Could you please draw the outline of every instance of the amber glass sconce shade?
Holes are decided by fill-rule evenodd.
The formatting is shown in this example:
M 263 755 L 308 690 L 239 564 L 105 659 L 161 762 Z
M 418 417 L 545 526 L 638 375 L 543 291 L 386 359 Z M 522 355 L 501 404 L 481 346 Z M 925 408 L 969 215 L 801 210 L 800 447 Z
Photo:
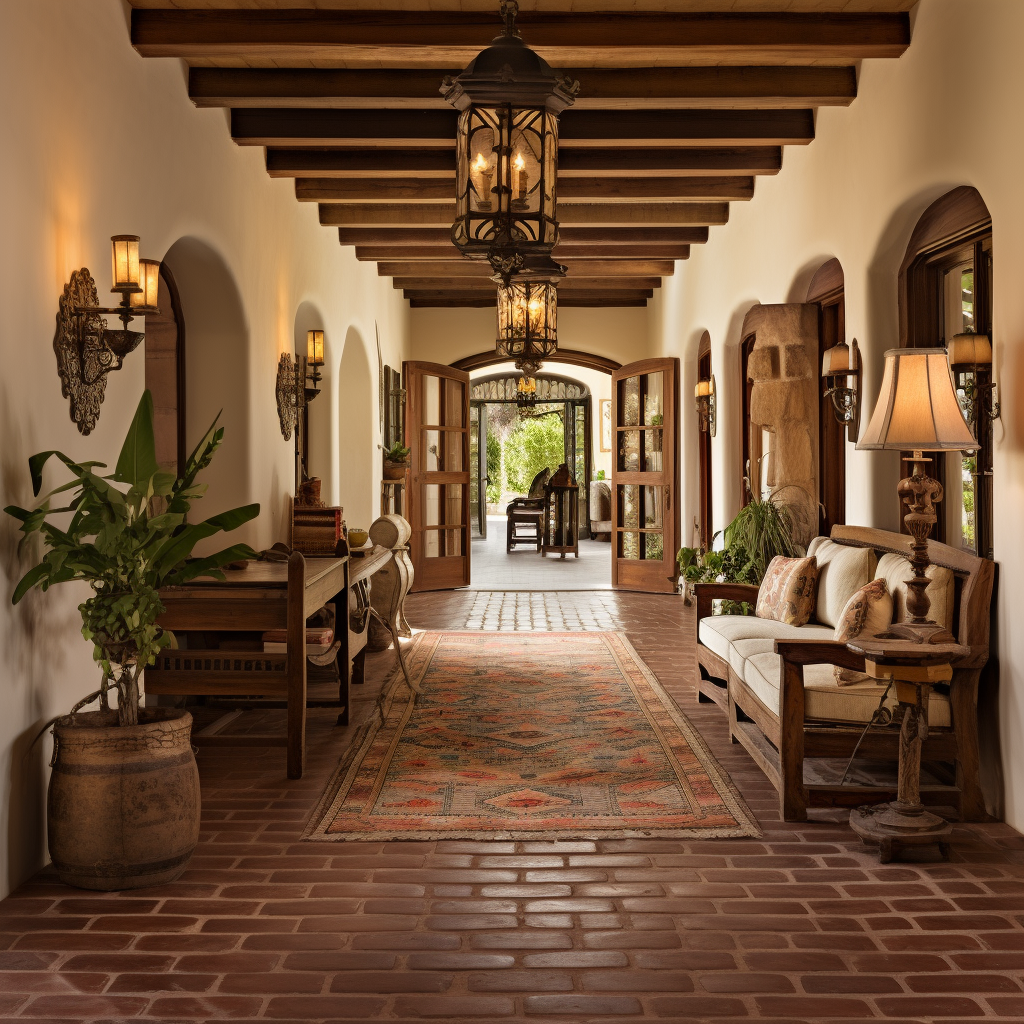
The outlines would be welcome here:
M 715 379 L 713 374 L 710 378 L 698 380 L 694 390 L 695 402 L 700 430 L 709 433 L 712 437 L 716 436 L 717 426 L 717 403 Z

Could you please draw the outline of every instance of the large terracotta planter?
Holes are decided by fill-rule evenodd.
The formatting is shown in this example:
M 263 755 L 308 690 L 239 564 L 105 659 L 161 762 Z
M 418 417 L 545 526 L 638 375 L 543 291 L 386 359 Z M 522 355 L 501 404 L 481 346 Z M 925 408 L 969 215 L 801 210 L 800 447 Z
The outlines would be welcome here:
M 190 740 L 192 717 L 186 710 L 153 708 L 140 710 L 140 725 L 118 728 L 116 712 L 91 712 L 60 718 L 54 728 L 55 752 L 48 794 L 48 843 L 51 859 L 61 879 L 69 885 L 98 890 L 132 889 L 171 881 L 184 870 L 198 842 L 201 800 L 198 772 Z

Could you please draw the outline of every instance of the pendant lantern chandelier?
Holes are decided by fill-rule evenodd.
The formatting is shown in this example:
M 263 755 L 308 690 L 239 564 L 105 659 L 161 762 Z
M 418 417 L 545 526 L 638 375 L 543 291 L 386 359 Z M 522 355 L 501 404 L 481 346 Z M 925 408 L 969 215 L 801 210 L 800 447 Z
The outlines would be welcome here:
M 574 102 L 579 83 L 557 75 L 540 56 L 525 45 L 516 27 L 517 0 L 502 0 L 501 13 L 505 22 L 504 33 L 494 39 L 456 78 L 446 77 L 440 91 L 446 100 L 459 111 L 456 170 L 457 190 L 452 240 L 465 257 L 489 260 L 496 271 L 508 276 L 527 266 L 558 273 L 549 256 L 559 234 L 556 217 L 557 115 Z
M 556 315 L 557 311 L 557 278 L 553 276 L 538 277 L 526 275 L 514 275 L 506 278 L 497 277 L 497 332 L 496 345 L 498 355 L 513 360 L 517 369 L 531 377 L 539 371 L 543 359 L 552 357 L 557 349 Z

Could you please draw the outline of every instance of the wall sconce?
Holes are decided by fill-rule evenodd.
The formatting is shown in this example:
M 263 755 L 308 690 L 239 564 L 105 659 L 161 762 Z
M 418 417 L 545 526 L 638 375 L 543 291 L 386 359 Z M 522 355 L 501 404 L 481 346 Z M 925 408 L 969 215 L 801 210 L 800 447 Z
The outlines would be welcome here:
M 847 428 L 848 439 L 854 443 L 859 439 L 860 407 L 859 398 L 862 370 L 857 340 L 853 339 L 849 346 L 844 341 L 826 350 L 823 356 L 821 375 L 829 384 L 823 396 L 831 398 L 834 414 L 838 422 Z
M 289 440 L 293 431 L 309 403 L 321 393 L 318 386 L 322 378 L 320 367 L 324 365 L 324 330 L 309 330 L 307 334 L 307 353 L 294 359 L 291 353 L 283 353 L 279 359 L 275 390 L 281 431 L 285 440 Z
M 87 268 L 73 271 L 59 301 L 54 344 L 63 397 L 70 399 L 70 415 L 82 434 L 88 435 L 95 427 L 105 393 L 106 377 L 109 372 L 120 369 L 125 359 L 144 339 L 144 332 L 128 330 L 128 324 L 135 318 L 157 313 L 160 262 L 139 259 L 139 235 L 117 235 L 112 237 L 112 292 L 121 293 L 121 303 L 115 307 L 100 307 L 95 281 Z M 105 318 L 115 314 L 122 322 L 122 329 L 108 329 Z
M 710 433 L 712 437 L 716 436 L 717 424 L 717 402 L 715 380 L 713 373 L 709 379 L 698 380 L 694 390 L 695 402 L 699 420 L 699 427 L 701 431 Z
M 982 413 L 992 420 L 998 419 L 1001 415 L 997 384 L 991 381 L 992 348 L 988 335 L 967 333 L 954 336 L 948 345 L 948 356 L 956 387 L 957 397 L 968 423 L 976 425 Z

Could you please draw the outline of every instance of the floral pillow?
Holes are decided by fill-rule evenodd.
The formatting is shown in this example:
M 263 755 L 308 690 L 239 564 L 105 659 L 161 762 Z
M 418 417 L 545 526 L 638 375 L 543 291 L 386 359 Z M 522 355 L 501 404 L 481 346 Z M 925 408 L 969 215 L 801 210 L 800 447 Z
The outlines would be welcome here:
M 890 626 L 893 616 L 893 599 L 884 578 L 876 578 L 855 592 L 847 602 L 839 616 L 834 633 L 834 640 L 844 643 L 861 635 L 868 637 L 884 632 Z M 834 670 L 837 682 L 841 686 L 862 682 L 871 678 L 862 673 L 836 666 Z
M 755 612 L 758 617 L 772 619 L 796 626 L 801 626 L 808 622 L 815 608 L 818 567 L 814 557 L 790 558 L 776 556 L 769 565 L 759 589 Z

